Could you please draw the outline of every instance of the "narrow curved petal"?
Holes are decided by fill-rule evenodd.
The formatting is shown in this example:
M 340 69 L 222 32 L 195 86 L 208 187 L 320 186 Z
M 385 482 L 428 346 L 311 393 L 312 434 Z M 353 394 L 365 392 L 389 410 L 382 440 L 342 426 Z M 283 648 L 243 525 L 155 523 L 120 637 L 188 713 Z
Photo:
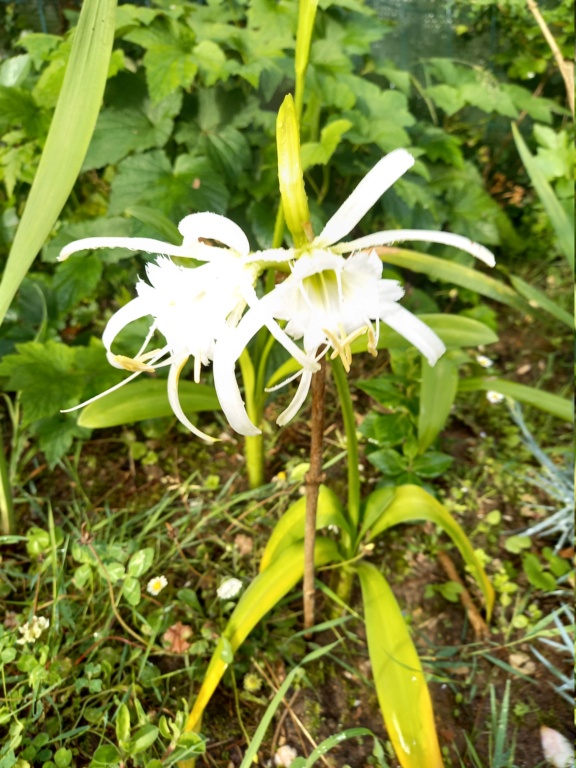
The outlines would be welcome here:
M 243 230 L 233 221 L 221 215 L 209 212 L 202 212 L 188 215 L 179 223 L 178 228 L 184 239 L 184 246 L 189 246 L 201 238 L 216 240 L 231 248 L 241 255 L 248 255 L 250 248 L 249 242 Z
M 124 248 L 134 251 L 141 251 L 156 254 L 176 256 L 188 256 L 183 247 L 174 245 L 150 238 L 110 237 L 94 237 L 74 241 L 65 246 L 61 251 L 58 257 L 58 261 L 65 260 L 74 253 L 85 250 L 92 250 L 102 248 Z
M 142 371 L 137 371 L 121 381 L 117 384 L 101 393 L 71 408 L 61 410 L 60 413 L 69 413 L 84 407 L 94 402 L 119 389 L 134 379 L 142 373 Z M 118 368 L 122 366 L 114 366 Z
M 495 257 L 487 248 L 465 237 L 451 233 L 425 230 L 389 230 L 376 233 L 345 243 L 338 244 L 332 248 L 338 253 L 348 253 L 354 251 L 388 245 L 392 245 L 399 242 L 408 241 L 422 241 L 452 246 L 469 253 L 491 267 L 495 265 Z
M 195 435 L 210 443 L 216 442 L 218 440 L 210 436 L 200 430 L 191 423 L 184 413 L 179 400 L 178 391 L 178 386 L 180 374 L 184 366 L 188 359 L 188 355 L 182 355 L 171 364 L 169 372 L 167 389 L 169 402 L 174 413 L 180 422 Z
M 287 409 L 282 412 L 275 422 L 280 426 L 287 424 L 296 414 L 303 404 L 308 394 L 312 379 L 313 373 L 309 371 L 303 371 L 301 380 L 298 387 L 295 395 Z
M 225 416 L 232 428 L 241 435 L 250 436 L 261 434 L 260 430 L 253 424 L 248 416 L 244 402 L 241 396 L 236 377 L 235 366 L 236 359 L 235 354 L 235 344 L 229 339 L 223 338 L 218 341 L 213 361 L 213 376 L 216 393 Z
M 414 158 L 406 150 L 398 149 L 385 156 L 371 169 L 344 203 L 329 221 L 313 243 L 319 247 L 327 247 L 339 241 L 351 231 L 384 193 L 388 189 L 414 164 Z
M 427 359 L 430 365 L 434 365 L 440 356 L 445 352 L 446 348 L 441 340 L 424 322 L 400 305 L 395 304 L 384 310 L 381 315 L 382 321 L 414 345 Z
M 107 351 L 110 352 L 112 344 L 117 335 L 129 324 L 136 320 L 149 315 L 149 305 L 139 297 L 131 300 L 112 315 L 105 328 L 102 337 L 102 341 Z

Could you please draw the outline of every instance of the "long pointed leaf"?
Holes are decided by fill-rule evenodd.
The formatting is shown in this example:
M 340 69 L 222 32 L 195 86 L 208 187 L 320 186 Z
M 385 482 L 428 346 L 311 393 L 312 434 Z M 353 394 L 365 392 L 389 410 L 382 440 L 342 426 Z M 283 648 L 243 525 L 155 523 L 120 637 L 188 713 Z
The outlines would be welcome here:
M 518 401 L 535 407 L 546 412 L 550 413 L 567 422 L 572 422 L 574 418 L 573 402 L 569 399 L 547 392 L 514 382 L 491 377 L 472 377 L 459 380 L 458 387 L 459 392 L 476 391 L 494 391 Z
M 531 306 L 541 308 L 572 329 L 574 324 L 574 315 L 564 309 L 538 289 L 516 276 L 510 274 L 510 279 L 515 289 L 528 300 Z
M 422 374 L 420 390 L 420 404 L 418 422 L 418 448 L 420 455 L 432 444 L 445 425 L 457 392 L 458 378 L 458 371 L 456 365 L 447 354 L 438 360 L 434 366 L 430 366 L 422 355 Z
M 81 168 L 95 126 L 105 87 L 114 35 L 116 0 L 85 0 L 82 6 L 60 94 L 36 175 L 8 259 L 0 288 L 0 323 L 2 322 L 13 298 L 34 259 L 46 240 L 72 189 Z
M 306 503 L 306 497 L 301 497 L 284 513 L 276 525 L 268 541 L 261 559 L 259 570 L 264 571 L 279 555 L 283 551 L 295 542 L 304 538 Z M 352 533 L 345 517 L 343 508 L 337 496 L 326 486 L 320 484 L 317 509 L 316 530 L 321 529 L 330 525 L 335 525 L 347 532 L 351 538 Z
M 403 523 L 411 523 L 419 521 L 430 521 L 442 528 L 450 537 L 473 574 L 484 596 L 488 618 L 490 618 L 494 603 L 494 591 L 481 563 L 478 559 L 470 541 L 460 526 L 444 506 L 422 488 L 414 485 L 403 485 L 396 488 L 394 499 L 385 509 L 381 516 L 375 521 L 369 534 L 369 540 L 373 539 L 381 533 L 391 527 Z
M 217 644 L 205 675 L 204 680 L 186 724 L 185 731 L 193 731 L 199 726 L 203 712 L 230 662 L 230 652 L 234 653 L 263 616 L 277 604 L 298 582 L 302 577 L 304 569 L 304 550 L 303 543 L 296 543 L 281 553 L 277 559 L 269 565 L 267 569 L 256 577 L 242 596 Z M 316 539 L 315 556 L 315 563 L 320 566 L 341 559 L 335 542 L 320 537 Z
M 452 283 L 476 292 L 482 295 L 515 308 L 521 311 L 526 311 L 527 305 L 523 299 L 510 287 L 479 271 L 448 260 L 405 249 L 395 248 L 381 249 L 384 262 L 420 273 L 425 274 L 432 278 Z
M 398 604 L 386 580 L 374 565 L 362 561 L 357 568 L 361 583 L 369 654 L 379 702 L 388 734 L 402 768 L 442 768 L 443 764 L 436 732 L 430 696 L 420 661 Z

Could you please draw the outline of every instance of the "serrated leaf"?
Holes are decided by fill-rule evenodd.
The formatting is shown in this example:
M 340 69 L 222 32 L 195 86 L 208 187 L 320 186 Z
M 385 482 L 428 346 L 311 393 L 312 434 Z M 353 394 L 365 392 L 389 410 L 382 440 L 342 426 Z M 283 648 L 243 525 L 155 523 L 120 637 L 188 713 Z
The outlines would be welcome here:
M 444 768 L 437 737 L 430 696 L 420 661 L 398 604 L 387 582 L 374 565 L 362 561 L 357 568 L 361 583 L 369 654 L 379 702 L 388 734 L 402 768 Z
M 55 291 L 60 315 L 65 315 L 83 299 L 92 295 L 101 278 L 103 268 L 101 259 L 95 255 L 85 255 L 81 258 L 69 259 L 59 264 L 53 279 L 53 287 Z
M 153 107 L 146 102 L 139 108 L 133 107 L 119 108 L 114 106 L 104 110 L 100 113 L 88 151 L 82 167 L 82 171 L 89 170 L 115 164 L 132 152 L 139 152 L 156 147 L 160 148 L 165 145 L 172 132 L 174 125 L 173 118 L 181 104 L 181 97 L 179 93 L 171 93 Z
M 188 214 L 192 210 L 208 210 L 218 213 L 225 213 L 229 198 L 229 193 L 222 178 L 207 159 L 190 155 L 178 155 L 173 168 L 165 152 L 157 150 L 147 152 L 126 158 L 118 166 L 118 171 L 112 183 L 109 211 L 112 215 L 122 213 L 128 208 L 134 205 L 145 205 L 157 208 L 170 218 L 176 221 Z
M 82 411 L 78 420 L 80 426 L 92 428 L 103 428 L 131 423 L 136 421 L 172 415 L 172 410 L 168 401 L 165 381 L 156 379 L 141 379 L 125 386 L 86 406 Z M 220 406 L 214 389 L 210 386 L 181 381 L 179 385 L 179 398 L 184 411 L 188 413 L 204 411 L 219 410 Z
M 38 437 L 39 448 L 45 455 L 49 468 L 53 469 L 59 461 L 70 450 L 75 439 L 88 439 L 90 431 L 79 426 L 73 416 L 62 414 L 57 414 L 34 423 L 30 430 Z
M 303 171 L 317 164 L 326 165 L 329 161 L 339 144 L 343 135 L 352 125 L 351 121 L 342 119 L 333 121 L 322 129 L 319 142 L 309 142 L 301 145 L 301 159 Z
M 465 106 L 466 101 L 463 95 L 459 89 L 446 84 L 438 84 L 426 88 L 425 91 L 428 97 L 431 98 L 435 105 L 441 109 L 449 116 L 451 116 L 460 110 Z

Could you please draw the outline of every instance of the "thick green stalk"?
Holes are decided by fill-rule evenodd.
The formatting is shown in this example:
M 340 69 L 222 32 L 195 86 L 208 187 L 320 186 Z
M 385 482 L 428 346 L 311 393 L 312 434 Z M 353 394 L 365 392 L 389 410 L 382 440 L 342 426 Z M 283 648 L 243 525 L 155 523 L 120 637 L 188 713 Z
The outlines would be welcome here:
M 7 464 L 5 456 L 1 428 L 0 431 L 0 535 L 7 535 L 15 533 L 15 525 L 12 492 Z
M 262 406 L 257 395 L 255 386 L 256 384 L 254 366 L 247 349 L 244 349 L 239 359 L 244 385 L 246 408 L 249 417 L 255 425 L 259 426 L 262 414 Z M 250 487 L 256 488 L 264 484 L 264 462 L 263 435 L 245 436 L 245 456 Z
M 350 521 L 355 529 L 358 529 L 360 522 L 360 484 L 358 450 L 354 412 L 346 374 L 340 359 L 332 361 L 332 370 L 341 406 L 347 443 L 348 491 L 348 513 Z

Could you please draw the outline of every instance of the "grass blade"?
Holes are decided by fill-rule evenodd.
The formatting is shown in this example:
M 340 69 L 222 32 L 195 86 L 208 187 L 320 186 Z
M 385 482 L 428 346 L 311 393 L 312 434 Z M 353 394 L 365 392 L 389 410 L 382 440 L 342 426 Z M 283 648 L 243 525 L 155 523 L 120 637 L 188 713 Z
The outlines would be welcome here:
M 459 392 L 465 392 L 481 390 L 486 391 L 494 391 L 520 402 L 530 405 L 547 412 L 567 422 L 572 422 L 574 418 L 573 402 L 569 399 L 531 387 L 502 379 L 487 377 L 473 377 L 459 380 L 458 388 Z

